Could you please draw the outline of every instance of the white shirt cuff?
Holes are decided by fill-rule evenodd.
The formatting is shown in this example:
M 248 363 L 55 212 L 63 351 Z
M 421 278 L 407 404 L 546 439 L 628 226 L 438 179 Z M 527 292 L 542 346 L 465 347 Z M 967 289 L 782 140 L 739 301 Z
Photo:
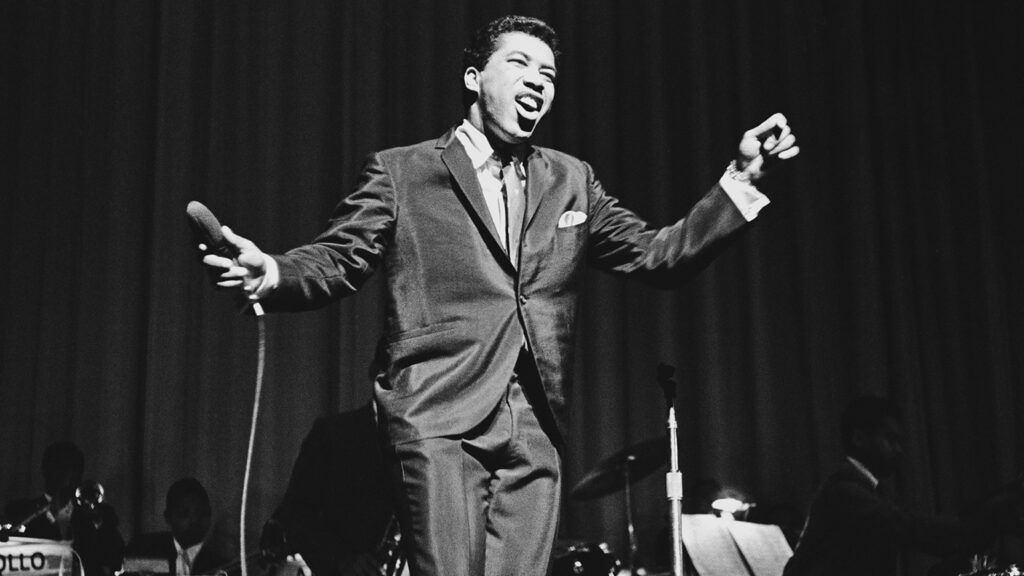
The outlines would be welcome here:
M 754 220 L 757 216 L 760 210 L 770 203 L 769 198 L 759 191 L 756 187 L 749 183 L 739 181 L 728 176 L 728 173 L 724 173 L 720 179 L 719 184 L 723 189 L 748 222 Z

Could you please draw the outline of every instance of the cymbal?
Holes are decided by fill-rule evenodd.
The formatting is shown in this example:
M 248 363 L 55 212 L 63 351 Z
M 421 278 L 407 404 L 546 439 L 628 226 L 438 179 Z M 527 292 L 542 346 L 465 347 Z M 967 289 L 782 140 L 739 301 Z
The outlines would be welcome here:
M 612 493 L 624 488 L 626 481 L 625 468 L 629 465 L 629 477 L 630 483 L 636 482 L 668 463 L 668 436 L 643 441 L 620 451 L 602 461 L 574 486 L 569 497 L 578 500 L 587 500 Z

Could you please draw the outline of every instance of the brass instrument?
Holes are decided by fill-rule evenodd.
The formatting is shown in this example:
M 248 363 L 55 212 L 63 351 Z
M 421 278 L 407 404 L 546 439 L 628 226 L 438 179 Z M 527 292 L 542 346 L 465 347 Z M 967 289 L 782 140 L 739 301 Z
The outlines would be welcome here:
M 1014 564 L 1001 568 L 995 558 L 987 554 L 973 554 L 969 559 L 969 566 L 966 571 L 960 573 L 956 576 L 1021 576 L 1021 570 Z
M 101 483 L 94 480 L 88 480 L 75 487 L 73 495 L 62 494 L 45 503 L 26 517 L 15 523 L 0 525 L 0 542 L 7 542 L 10 536 L 24 533 L 26 526 L 37 518 L 48 513 L 54 514 L 70 502 L 77 509 L 81 509 L 90 512 L 95 512 L 99 504 L 103 502 L 105 495 L 105 491 Z
M 74 505 L 78 508 L 92 511 L 96 509 L 98 505 L 104 501 L 105 495 L 104 487 L 98 482 L 94 480 L 86 480 L 75 489 L 73 500 Z

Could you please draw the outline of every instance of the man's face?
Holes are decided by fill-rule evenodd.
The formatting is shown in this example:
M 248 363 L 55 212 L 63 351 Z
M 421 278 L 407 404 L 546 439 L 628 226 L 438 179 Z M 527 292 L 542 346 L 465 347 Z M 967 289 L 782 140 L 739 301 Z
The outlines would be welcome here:
M 877 476 L 881 478 L 889 477 L 896 471 L 903 455 L 903 437 L 902 428 L 899 422 L 891 418 L 887 418 L 879 428 L 870 432 L 856 432 L 861 435 L 859 439 L 855 439 L 855 443 L 859 444 L 862 462 Z
M 194 497 L 185 497 L 168 508 L 165 512 L 165 518 L 176 540 L 184 547 L 189 547 L 202 541 L 210 527 L 211 521 L 208 509 Z
M 497 48 L 481 71 L 469 67 L 463 76 L 466 88 L 479 94 L 474 105 L 477 114 L 471 109 L 470 118 L 485 134 L 510 144 L 525 142 L 531 137 L 540 120 L 549 110 L 555 94 L 555 57 L 550 47 L 538 38 L 519 32 L 509 32 L 499 37 Z

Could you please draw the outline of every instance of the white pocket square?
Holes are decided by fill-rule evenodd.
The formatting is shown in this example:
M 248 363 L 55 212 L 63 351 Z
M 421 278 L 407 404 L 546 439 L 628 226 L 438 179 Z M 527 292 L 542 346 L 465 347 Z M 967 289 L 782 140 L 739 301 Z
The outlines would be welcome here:
M 561 215 L 558 221 L 557 227 L 561 229 L 579 225 L 586 221 L 587 217 L 585 213 L 577 211 L 567 211 Z

